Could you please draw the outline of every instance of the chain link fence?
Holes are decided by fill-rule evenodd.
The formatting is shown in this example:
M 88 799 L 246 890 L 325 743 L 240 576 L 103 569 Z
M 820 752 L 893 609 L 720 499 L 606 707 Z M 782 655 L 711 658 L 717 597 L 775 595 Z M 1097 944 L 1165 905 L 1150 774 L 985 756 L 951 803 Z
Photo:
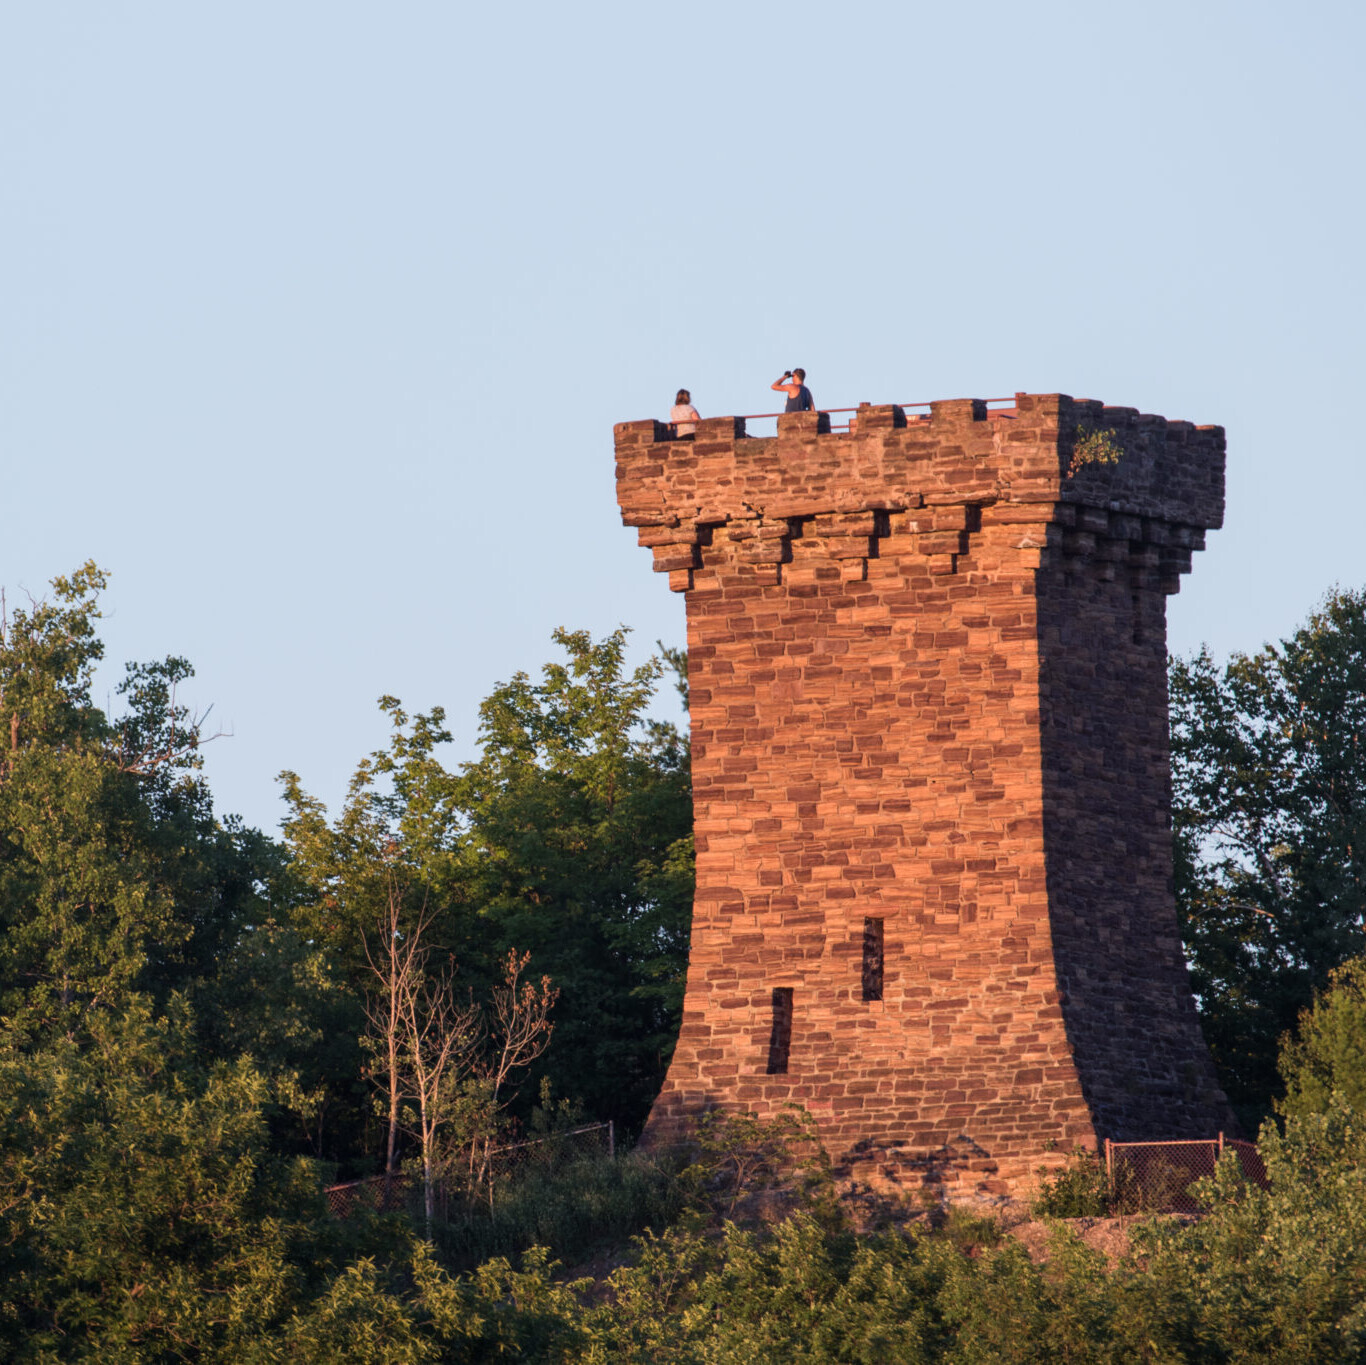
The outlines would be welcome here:
M 1106 1168 L 1111 1190 L 1123 1201 L 1131 1200 L 1143 1208 L 1167 1212 L 1196 1213 L 1200 1208 L 1189 1188 L 1196 1180 L 1213 1175 L 1219 1158 L 1228 1150 L 1236 1151 L 1245 1180 L 1265 1188 L 1270 1187 L 1266 1167 L 1253 1143 L 1219 1134 L 1215 1139 L 1138 1142 L 1105 1142 Z
M 549 1171 L 589 1156 L 616 1157 L 614 1123 L 608 1121 L 490 1149 L 485 1155 L 472 1184 L 506 1184 L 535 1170 Z M 419 1213 L 422 1202 L 422 1181 L 420 1176 L 406 1170 L 387 1177 L 382 1175 L 329 1186 L 323 1192 L 329 1214 L 344 1219 L 361 1211 L 386 1212 L 408 1209 Z M 445 1182 L 437 1195 L 443 1210 L 449 1207 L 453 1193 Z
M 615 1134 L 613 1122 L 609 1121 L 491 1149 L 487 1159 L 488 1175 L 496 1181 L 507 1180 L 533 1169 L 551 1170 L 582 1158 L 594 1156 L 615 1158 Z
M 323 1192 L 328 1212 L 334 1217 L 345 1218 L 362 1211 L 385 1212 L 400 1210 L 406 1207 L 414 1190 L 420 1191 L 420 1181 L 404 1173 L 397 1173 L 387 1178 L 383 1175 L 326 1187 Z

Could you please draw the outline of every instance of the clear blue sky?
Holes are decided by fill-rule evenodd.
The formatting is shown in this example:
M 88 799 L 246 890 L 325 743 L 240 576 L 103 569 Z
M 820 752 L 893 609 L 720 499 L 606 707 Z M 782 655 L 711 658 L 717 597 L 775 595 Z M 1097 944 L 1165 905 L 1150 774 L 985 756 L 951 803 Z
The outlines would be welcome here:
M 234 732 L 207 751 L 218 807 L 273 829 L 282 767 L 334 804 L 356 759 L 385 738 L 376 697 L 449 709 L 457 759 L 472 752 L 476 704 L 498 681 L 550 658 L 552 628 L 633 626 L 639 646 L 683 641 L 682 606 L 619 521 L 613 493 L 612 423 L 664 413 L 681 384 L 706 414 L 769 411 L 769 381 L 799 363 L 822 406 L 1058 390 L 1229 429 L 1228 515 L 1170 607 L 1173 648 L 1252 649 L 1293 629 L 1329 587 L 1366 582 L 1362 443 L 1364 6 L 1344 3 L 957 4 L 476 6 L 447 3 L 0 3 L 0 578 L 12 599 L 91 557 L 113 573 L 106 633 L 111 661 L 184 653 L 199 669 L 187 698 Z

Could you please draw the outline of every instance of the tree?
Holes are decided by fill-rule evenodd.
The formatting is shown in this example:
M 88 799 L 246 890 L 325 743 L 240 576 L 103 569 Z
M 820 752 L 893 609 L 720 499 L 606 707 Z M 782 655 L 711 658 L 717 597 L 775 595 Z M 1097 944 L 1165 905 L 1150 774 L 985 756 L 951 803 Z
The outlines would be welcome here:
M 326 947 L 358 990 L 367 987 L 372 969 L 367 939 L 406 903 L 416 901 L 428 908 L 427 946 L 452 950 L 469 931 L 462 923 L 467 898 L 458 861 L 463 819 L 455 797 L 458 778 L 441 764 L 437 750 L 452 740 L 441 707 L 411 717 L 396 699 L 385 696 L 378 703 L 393 727 L 388 747 L 362 758 L 353 774 L 341 812 L 331 821 L 324 804 L 306 792 L 298 775 L 287 770 L 279 775 L 289 812 L 282 826 L 290 859 L 291 919 L 308 940 Z
M 503 963 L 503 982 L 494 989 L 490 1006 L 482 1018 L 475 1016 L 475 1040 L 485 1045 L 472 1053 L 471 1082 L 466 1087 L 480 1102 L 476 1109 L 483 1121 L 470 1136 L 470 1167 L 473 1172 L 476 1156 L 480 1163 L 475 1177 L 484 1179 L 492 1197 L 491 1147 L 499 1131 L 499 1120 L 512 1103 L 511 1083 L 515 1075 L 531 1066 L 548 1048 L 554 1030 L 549 1016 L 560 995 L 548 975 L 542 975 L 538 982 L 522 979 L 531 954 L 520 954 L 510 949 Z M 447 1017 L 461 1018 L 449 1004 L 445 1006 Z
M 324 949 L 306 941 L 294 927 L 271 918 L 243 929 L 211 979 L 194 993 L 201 1050 L 210 1058 L 233 1059 L 246 1055 L 271 1082 L 273 1107 L 267 1112 L 276 1148 L 349 1164 L 370 1155 L 355 1138 L 365 1127 L 369 1113 L 369 1093 L 360 1076 L 364 1006 Z
M 427 908 L 424 941 L 436 956 L 453 955 L 476 996 L 487 999 L 502 985 L 507 955 L 529 953 L 535 972 L 551 976 L 560 995 L 553 1044 L 537 1065 L 593 1113 L 630 1124 L 642 1121 L 662 1079 L 679 1026 L 692 894 L 691 808 L 686 744 L 673 726 L 647 717 L 664 666 L 654 659 L 630 673 L 624 663 L 626 632 L 622 629 L 595 643 L 586 632 L 555 632 L 567 660 L 545 666 L 539 684 L 521 673 L 495 690 L 480 708 L 480 757 L 452 772 L 441 763 L 438 750 L 451 739 L 441 709 L 410 717 L 393 697 L 380 700 L 393 725 L 390 745 L 359 763 L 342 810 L 334 821 L 292 772 L 282 775 L 290 813 L 284 828 L 298 887 L 293 918 L 302 935 L 330 951 L 358 990 L 371 977 L 364 946 L 366 933 L 385 918 L 390 875 L 398 877 L 410 902 Z
M 433 977 L 424 974 L 404 976 L 398 1002 L 401 1028 L 401 1077 L 405 1078 L 407 1091 L 417 1106 L 415 1122 L 422 1166 L 425 1223 L 429 1240 L 432 1234 L 435 1195 L 441 1154 L 441 1138 L 452 1107 L 452 1093 L 469 1074 L 470 1060 L 478 1044 L 478 1012 L 472 1003 L 462 1005 L 457 998 L 453 967 Z
M 70 1034 L 40 1043 L 18 1026 L 0 1021 L 0 1355 L 13 1362 L 110 1361 L 296 1362 L 300 1365 L 507 1358 L 537 1339 L 537 1300 L 568 1312 L 573 1302 L 553 1285 L 543 1257 L 520 1276 L 504 1263 L 482 1267 L 477 1284 L 453 1281 L 400 1221 L 389 1219 L 334 1220 L 324 1214 L 317 1163 L 273 1151 L 269 1133 L 272 1082 L 247 1060 L 206 1060 L 186 1004 L 177 998 L 160 1014 L 147 996 L 133 996 L 117 1011 L 89 1009 Z
M 420 990 L 429 949 L 422 941 L 431 919 L 425 905 L 412 923 L 405 922 L 402 891 L 392 870 L 384 914 L 374 945 L 365 940 L 366 959 L 372 976 L 366 1009 L 369 1031 L 366 1041 L 369 1049 L 379 1058 L 379 1068 L 383 1076 L 386 1128 L 384 1208 L 390 1207 L 392 1182 L 397 1172 L 398 1142 L 404 1095 L 405 1056 L 409 1042 L 408 1016 Z M 427 1162 L 428 1200 L 430 1204 L 430 1166 Z
M 118 692 L 126 711 L 112 720 L 90 700 L 94 669 L 104 653 L 97 632 L 104 573 L 89 562 L 72 576 L 53 579 L 51 597 L 11 611 L 0 599 L 0 1011 L 29 1012 L 50 1022 L 137 990 L 152 990 L 162 1000 L 214 973 L 243 928 L 263 910 L 265 882 L 279 872 L 278 853 L 269 840 L 234 821 L 217 822 L 200 772 L 204 717 L 193 717 L 176 699 L 176 687 L 193 673 L 183 658 L 129 666 Z
M 1177 895 L 1204 1028 L 1231 1099 L 1251 1113 L 1264 1112 L 1276 1087 L 1277 1043 L 1337 967 L 1366 948 L 1366 592 L 1335 591 L 1293 636 L 1252 656 L 1236 654 L 1220 669 L 1207 652 L 1171 661 L 1170 680 Z
M 1312 1007 L 1301 1015 L 1297 1035 L 1285 1034 L 1281 1040 L 1280 1071 L 1287 1092 L 1277 1107 L 1282 1114 L 1293 1117 L 1327 1113 L 1334 1095 L 1340 1096 L 1360 1115 L 1366 1115 L 1366 958 L 1356 958 L 1329 973 L 1328 989 L 1318 994 Z
M 625 629 L 596 642 L 585 632 L 556 631 L 554 638 L 568 658 L 545 666 L 538 684 L 522 673 L 493 692 L 480 709 L 481 758 L 462 769 L 458 799 L 467 822 L 461 861 L 484 934 L 491 934 L 503 954 L 514 946 L 527 951 L 562 991 L 554 1045 L 546 1061 L 559 1086 L 583 1101 L 592 1113 L 633 1125 L 643 1120 L 663 1078 L 678 1032 L 688 949 L 693 878 L 690 787 L 686 742 L 673 725 L 646 718 L 665 666 L 653 659 L 628 674 L 625 667 Z
M 0 733 L 9 741 L 0 770 L 0 999 L 8 1012 L 31 1005 L 40 1010 L 106 999 L 133 986 L 155 951 L 175 950 L 188 936 L 175 919 L 171 895 L 153 876 L 148 836 L 150 812 L 133 769 L 144 770 L 152 760 L 139 749 L 134 757 L 90 698 L 93 671 L 104 650 L 95 633 L 96 601 L 106 577 L 90 563 L 73 576 L 53 580 L 54 598 L 0 616 Z
M 469 994 L 461 1000 L 453 955 L 442 968 L 435 965 L 429 937 L 434 915 L 428 904 L 406 913 L 404 890 L 393 873 L 380 931 L 364 944 L 370 973 L 367 1009 L 369 1050 L 378 1058 L 387 1119 L 384 1207 L 390 1207 L 392 1181 L 397 1172 L 398 1134 L 404 1125 L 417 1137 L 422 1165 L 425 1221 L 430 1239 L 438 1178 L 449 1169 L 454 1148 L 464 1146 L 470 1187 L 489 1176 L 489 1155 L 502 1115 L 511 1102 L 510 1083 L 545 1051 L 554 1029 L 548 1018 L 558 996 L 547 975 L 537 984 L 521 979 L 530 955 L 510 952 L 503 965 L 503 980 L 485 1009 Z M 446 1135 L 456 1129 L 454 1143 Z
M 317 1249 L 312 1226 L 321 1213 L 317 1175 L 303 1162 L 279 1159 L 267 1147 L 268 1081 L 246 1062 L 204 1063 L 183 1001 L 159 1018 L 147 997 L 132 996 L 117 1011 L 90 1008 L 75 1031 L 43 1044 L 16 1026 L 0 1027 L 0 1269 L 7 1287 L 0 1328 L 6 1359 L 187 1359 L 268 1333 L 283 1305 L 304 1291 Z
M 487 1009 L 459 993 L 453 955 L 444 968 L 435 968 L 428 936 L 434 916 L 427 905 L 405 916 L 402 889 L 391 881 L 385 917 L 374 945 L 365 944 L 372 982 L 367 1008 L 369 1049 L 379 1058 L 387 1114 L 384 1207 L 390 1207 L 392 1180 L 397 1171 L 397 1137 L 404 1124 L 418 1139 L 422 1167 L 425 1221 L 430 1239 L 437 1183 L 442 1171 L 449 1171 L 454 1147 L 464 1146 L 470 1187 L 489 1176 L 489 1152 L 510 1101 L 510 1081 L 546 1051 L 553 1029 L 548 1017 L 559 994 L 544 975 L 538 985 L 521 980 L 529 958 L 511 951 L 504 964 L 504 976 Z M 454 1143 L 446 1137 L 452 1127 L 457 1131 Z

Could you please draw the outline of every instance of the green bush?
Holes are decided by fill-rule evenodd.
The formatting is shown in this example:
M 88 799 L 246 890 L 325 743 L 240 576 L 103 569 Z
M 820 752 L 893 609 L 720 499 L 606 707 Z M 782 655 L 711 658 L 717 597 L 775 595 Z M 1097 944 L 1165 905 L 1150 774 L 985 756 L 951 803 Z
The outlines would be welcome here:
M 1299 1116 L 1327 1112 L 1334 1092 L 1341 1094 L 1358 1112 L 1366 1113 L 1366 958 L 1353 959 L 1329 974 L 1329 987 L 1300 1018 L 1298 1036 L 1287 1034 L 1281 1042 L 1279 1068 L 1286 1087 L 1285 1098 L 1277 1106 L 1282 1115 Z
M 1052 1174 L 1040 1170 L 1040 1184 L 1030 1209 L 1036 1217 L 1069 1218 L 1109 1216 L 1111 1209 L 1111 1195 L 1110 1182 L 1104 1165 L 1097 1153 L 1078 1147 L 1073 1149 L 1066 1167 Z
M 751 1112 L 707 1111 L 694 1123 L 691 1138 L 694 1159 L 681 1175 L 691 1188 L 700 1211 L 730 1217 L 757 1196 L 774 1193 L 832 1213 L 833 1187 L 830 1158 L 820 1141 L 815 1119 L 804 1107 L 790 1102 L 776 1115 L 767 1119 Z
M 447 1220 L 436 1229 L 436 1243 L 443 1257 L 453 1266 L 471 1268 L 491 1257 L 517 1257 L 534 1247 L 549 1248 L 556 1258 L 571 1263 L 585 1258 L 607 1245 L 622 1244 L 647 1228 L 663 1229 L 682 1214 L 689 1195 L 676 1163 L 634 1151 L 615 1160 L 604 1155 L 580 1158 L 556 1169 L 535 1168 L 502 1184 L 491 1207 L 481 1199 L 451 1205 Z
M 1190 1176 L 1171 1168 L 1149 1172 L 1146 1184 L 1141 1184 L 1135 1172 L 1126 1165 L 1117 1165 L 1112 1175 L 1098 1153 L 1077 1146 L 1073 1151 L 1065 1168 L 1052 1174 L 1040 1168 L 1040 1184 L 1030 1208 L 1036 1217 L 1057 1218 L 1106 1217 L 1131 1214 L 1146 1210 L 1159 1211 L 1169 1206 L 1170 1196 L 1184 1188 Z

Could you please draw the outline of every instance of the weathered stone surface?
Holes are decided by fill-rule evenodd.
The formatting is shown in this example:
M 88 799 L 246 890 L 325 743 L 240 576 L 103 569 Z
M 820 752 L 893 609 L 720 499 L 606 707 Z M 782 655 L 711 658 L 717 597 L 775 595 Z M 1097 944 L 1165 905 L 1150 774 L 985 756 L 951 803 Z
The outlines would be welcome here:
M 1077 1142 L 1210 1135 L 1232 1123 L 1200 1035 L 1181 954 L 1172 894 L 1164 599 L 1223 513 L 1224 432 L 1054 395 L 1018 395 L 1014 409 L 990 412 L 976 399 L 934 404 L 928 420 L 886 406 L 861 408 L 851 433 L 832 434 L 822 414 L 784 416 L 776 439 L 745 438 L 741 418 L 706 419 L 690 443 L 652 421 L 616 427 L 618 493 L 623 515 L 687 601 L 697 872 L 692 948 L 681 1040 L 647 1132 L 656 1139 L 708 1105 L 774 1112 L 790 1100 L 808 1107 L 841 1166 L 885 1179 L 940 1179 L 964 1192 L 1015 1189 Z M 1067 476 L 1077 429 L 1112 430 L 1123 458 Z

